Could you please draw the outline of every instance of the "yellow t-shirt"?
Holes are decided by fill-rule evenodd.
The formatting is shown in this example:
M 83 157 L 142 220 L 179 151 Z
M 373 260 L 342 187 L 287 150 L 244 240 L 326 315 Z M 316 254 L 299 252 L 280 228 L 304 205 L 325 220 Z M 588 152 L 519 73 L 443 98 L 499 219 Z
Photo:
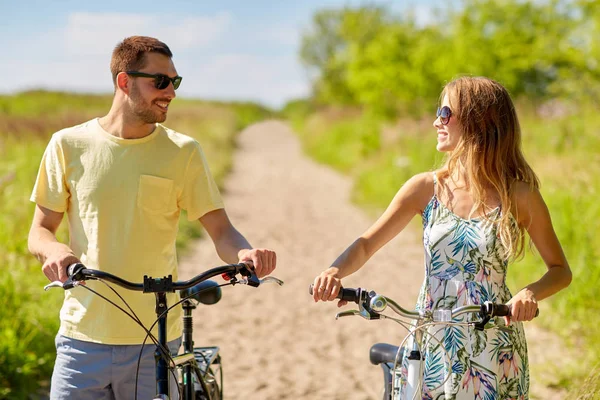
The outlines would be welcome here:
M 144 275 L 155 277 L 173 275 L 173 280 L 177 280 L 176 238 L 180 210 L 187 210 L 189 220 L 194 220 L 215 209 L 223 208 L 223 203 L 200 146 L 195 140 L 157 124 L 152 134 L 140 139 L 120 139 L 103 130 L 98 121 L 94 119 L 83 124 L 57 132 L 53 136 L 44 154 L 31 199 L 39 205 L 57 212 L 66 212 L 69 225 L 70 247 L 87 267 L 112 273 L 126 280 L 141 283 Z M 109 344 L 141 344 L 145 337 L 144 330 L 121 311 L 98 296 L 81 287 L 77 287 L 65 292 L 65 299 L 60 314 L 61 321 L 60 334 L 80 340 Z M 113 285 L 148 329 L 155 320 L 155 294 L 135 292 Z M 168 311 L 168 341 L 180 336 L 182 331 L 181 306 Z M 122 301 L 100 282 L 91 281 L 86 284 L 124 308 Z M 169 293 L 167 305 L 173 305 L 178 298 L 178 293 Z

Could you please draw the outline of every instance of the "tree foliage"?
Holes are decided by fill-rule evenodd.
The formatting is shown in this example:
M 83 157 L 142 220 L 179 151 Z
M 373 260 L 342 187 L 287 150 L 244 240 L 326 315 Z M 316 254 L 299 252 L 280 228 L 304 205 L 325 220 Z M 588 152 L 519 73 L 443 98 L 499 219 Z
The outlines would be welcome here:
M 384 115 L 393 116 L 404 111 L 417 115 L 432 108 L 445 82 L 461 75 L 483 75 L 499 81 L 516 97 L 523 96 L 539 101 L 562 96 L 579 96 L 598 101 L 600 93 L 600 46 L 594 38 L 600 35 L 600 0 L 565 1 L 561 0 L 534 1 L 512 0 L 463 0 L 458 7 L 438 10 L 427 24 L 418 24 L 412 12 L 397 17 L 384 7 L 374 6 L 319 11 L 314 15 L 312 27 L 303 37 L 300 58 L 313 74 L 313 96 L 319 103 L 345 105 L 360 105 Z
M 317 12 L 314 16 L 312 29 L 303 36 L 301 45 L 300 58 L 309 71 L 317 73 L 319 78 L 314 82 L 314 91 L 318 100 L 325 103 L 332 103 L 349 105 L 358 103 L 348 84 L 348 64 L 351 58 L 351 47 L 360 47 L 371 41 L 386 24 L 385 18 L 388 16 L 384 8 L 370 6 L 356 9 L 345 8 L 341 10 L 332 10 L 328 9 Z

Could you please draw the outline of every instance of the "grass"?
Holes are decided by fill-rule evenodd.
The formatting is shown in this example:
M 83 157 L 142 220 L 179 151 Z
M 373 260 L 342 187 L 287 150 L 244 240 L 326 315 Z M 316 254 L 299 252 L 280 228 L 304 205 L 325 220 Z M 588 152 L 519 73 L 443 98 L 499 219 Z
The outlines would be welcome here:
M 569 398 L 583 398 L 600 392 L 600 328 L 597 323 L 600 319 L 600 299 L 596 294 L 600 279 L 600 236 L 596 227 L 600 218 L 600 139 L 596 131 L 600 119 L 592 107 L 576 107 L 577 113 L 567 112 L 558 118 L 548 119 L 542 117 L 525 101 L 518 106 L 522 126 L 524 153 L 541 180 L 541 191 L 551 212 L 554 226 L 571 266 L 574 278 L 570 287 L 542 303 L 542 312 L 536 323 L 559 334 L 566 343 L 577 349 L 585 349 L 580 358 L 566 368 L 561 368 L 554 384 L 571 388 Z M 433 169 L 440 164 L 442 159 L 435 149 L 435 133 L 431 125 L 432 121 L 403 120 L 391 125 L 381 123 L 358 110 L 316 110 L 305 103 L 298 103 L 285 112 L 297 132 L 307 153 L 315 159 L 353 177 L 354 181 L 353 199 L 372 213 L 379 212 L 388 205 L 392 197 L 406 180 L 416 173 Z M 523 260 L 511 265 L 508 280 L 509 286 L 514 293 L 526 284 L 539 279 L 546 269 L 538 254 L 531 250 Z
M 27 251 L 27 236 L 34 207 L 29 198 L 44 149 L 52 133 L 62 128 L 75 125 L 106 113 L 110 107 L 112 96 L 76 95 L 65 93 L 35 91 L 0 97 L 0 266 L 0 291 L 3 297 L 3 306 L 0 310 L 0 398 L 26 398 L 48 385 L 55 354 L 53 338 L 58 329 L 58 315 L 63 294 L 57 291 L 45 293 L 41 288 L 48 282 L 42 273 L 40 264 Z M 204 149 L 217 183 L 221 184 L 230 167 L 235 144 L 235 137 L 239 130 L 250 123 L 267 117 L 270 111 L 250 103 L 216 103 L 179 99 L 171 105 L 167 126 L 196 138 Z M 177 243 L 179 251 L 183 251 L 190 239 L 200 235 L 200 224 L 195 221 L 191 223 L 182 215 Z M 60 240 L 67 241 L 66 224 L 62 224 L 58 234 Z

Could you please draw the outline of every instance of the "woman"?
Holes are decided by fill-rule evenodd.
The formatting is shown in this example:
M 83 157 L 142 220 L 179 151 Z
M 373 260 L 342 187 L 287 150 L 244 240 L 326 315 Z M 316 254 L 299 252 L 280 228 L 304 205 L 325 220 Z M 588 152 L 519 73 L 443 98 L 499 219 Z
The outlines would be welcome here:
M 417 303 L 417 309 L 432 310 L 490 301 L 510 304 L 512 317 L 493 321 L 498 329 L 489 329 L 482 332 L 460 326 L 430 329 L 429 338 L 421 348 L 425 358 L 423 398 L 435 398 L 440 392 L 453 399 L 527 399 L 529 387 L 527 352 L 522 322 L 534 318 L 540 301 L 568 286 L 571 280 L 570 268 L 553 228 L 548 210 L 539 190 L 538 179 L 521 152 L 520 128 L 514 106 L 505 88 L 495 81 L 481 77 L 461 77 L 447 84 L 441 95 L 441 105 L 433 124 L 437 131 L 437 150 L 446 153 L 446 161 L 440 170 L 418 174 L 405 183 L 381 217 L 314 280 L 314 301 L 333 301 L 342 285 L 341 279 L 359 270 L 373 254 L 402 230 L 417 213 L 422 216 L 424 230 L 425 278 Z M 512 296 L 505 283 L 508 262 L 522 255 L 525 247 L 525 230 L 548 268 L 544 275 Z M 445 363 L 446 354 L 452 358 L 451 370 Z M 450 370 L 452 375 L 442 384 Z

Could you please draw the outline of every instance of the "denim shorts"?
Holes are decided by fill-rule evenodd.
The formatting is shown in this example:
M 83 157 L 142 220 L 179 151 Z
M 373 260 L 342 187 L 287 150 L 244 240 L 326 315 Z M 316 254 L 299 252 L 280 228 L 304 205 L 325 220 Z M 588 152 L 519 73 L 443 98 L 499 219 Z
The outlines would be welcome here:
M 75 399 L 80 400 L 132 400 L 136 398 L 135 392 L 137 364 L 142 345 L 108 345 L 82 341 L 66 337 L 58 334 L 55 339 L 57 356 L 52 377 L 50 399 L 55 400 Z M 153 399 L 156 394 L 155 361 L 155 345 L 151 343 L 144 346 L 141 359 L 137 385 L 137 400 L 143 400 Z M 172 355 L 176 354 L 181 344 L 181 338 L 167 343 Z M 171 399 L 177 399 L 176 383 L 170 373 L 170 379 Z

